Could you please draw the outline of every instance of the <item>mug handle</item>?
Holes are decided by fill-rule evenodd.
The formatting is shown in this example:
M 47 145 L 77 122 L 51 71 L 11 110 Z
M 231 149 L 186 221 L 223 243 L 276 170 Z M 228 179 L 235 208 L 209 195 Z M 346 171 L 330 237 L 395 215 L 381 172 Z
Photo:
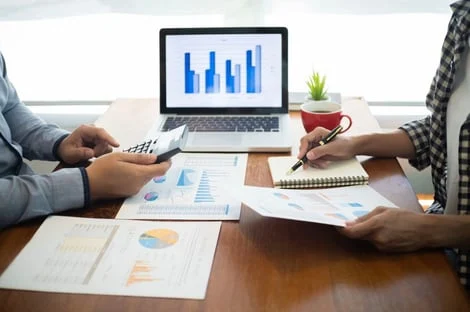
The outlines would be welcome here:
M 352 125 L 352 120 L 350 116 L 345 114 L 341 114 L 341 120 L 343 120 L 343 117 L 349 120 L 349 123 L 347 127 L 342 129 L 340 132 L 341 133 L 343 133 L 350 129 L 350 128 Z

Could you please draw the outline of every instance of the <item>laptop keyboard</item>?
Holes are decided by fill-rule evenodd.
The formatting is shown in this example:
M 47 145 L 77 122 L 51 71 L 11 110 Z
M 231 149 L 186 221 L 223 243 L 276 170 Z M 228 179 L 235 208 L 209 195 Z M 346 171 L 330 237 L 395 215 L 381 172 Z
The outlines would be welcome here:
M 163 126 L 163 131 L 167 131 L 185 124 L 187 125 L 190 132 L 279 132 L 279 116 L 180 116 L 176 117 L 168 117 Z

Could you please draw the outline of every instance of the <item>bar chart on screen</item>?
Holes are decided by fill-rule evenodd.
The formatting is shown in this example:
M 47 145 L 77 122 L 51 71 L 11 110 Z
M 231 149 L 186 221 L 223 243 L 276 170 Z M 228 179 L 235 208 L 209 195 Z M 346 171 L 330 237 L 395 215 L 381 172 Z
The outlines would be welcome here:
M 246 107 L 264 107 L 268 105 L 280 105 L 280 100 L 282 96 L 282 86 L 284 65 L 283 59 L 282 38 L 280 34 L 215 34 L 167 36 L 166 40 L 165 79 L 165 94 L 167 103 L 171 103 L 171 107 L 240 107 L 241 103 Z
M 210 93 L 219 93 L 224 91 L 227 93 L 239 93 L 242 91 L 241 86 L 241 70 L 242 66 L 241 62 L 233 62 L 232 58 L 221 60 L 226 65 L 222 68 L 225 69 L 224 90 L 221 89 L 221 74 L 216 71 L 216 51 L 208 51 L 209 68 L 205 70 L 204 77 L 205 85 L 202 91 L 200 81 L 201 74 L 191 69 L 191 52 L 184 52 L 184 65 L 185 71 L 184 75 L 185 87 L 185 93 L 192 94 L 201 92 Z M 245 71 L 245 93 L 261 93 L 261 86 L 262 76 L 261 72 L 262 54 L 262 50 L 261 45 L 256 45 L 254 50 L 246 50 L 246 56 L 244 64 L 246 64 Z

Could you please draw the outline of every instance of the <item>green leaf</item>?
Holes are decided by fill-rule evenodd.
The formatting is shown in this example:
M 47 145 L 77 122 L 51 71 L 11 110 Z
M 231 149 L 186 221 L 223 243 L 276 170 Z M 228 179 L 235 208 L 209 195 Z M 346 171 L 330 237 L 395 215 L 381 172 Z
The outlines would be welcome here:
M 314 71 L 312 71 L 312 74 L 307 78 L 306 83 L 308 87 L 309 95 L 313 100 L 323 100 L 327 99 L 326 78 L 326 76 Z

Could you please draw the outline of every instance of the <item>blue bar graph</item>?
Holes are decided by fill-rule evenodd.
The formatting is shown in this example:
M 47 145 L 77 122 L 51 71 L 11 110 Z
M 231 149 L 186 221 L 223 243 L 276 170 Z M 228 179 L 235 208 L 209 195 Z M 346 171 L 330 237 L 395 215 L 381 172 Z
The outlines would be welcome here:
M 209 54 L 209 69 L 205 70 L 205 84 L 206 82 L 205 91 L 207 93 L 219 93 L 220 91 L 220 75 L 216 74 L 215 55 L 215 51 L 210 51 Z
M 232 73 L 232 61 L 230 60 L 226 60 L 226 93 L 240 93 L 240 64 L 236 64 L 235 67 L 235 72 L 233 76 Z
M 212 195 L 211 193 L 210 178 L 207 172 L 208 171 L 203 171 L 201 176 L 200 183 L 196 192 L 194 200 L 195 203 L 206 203 L 215 202 L 215 200 Z
M 254 50 L 246 50 L 246 93 L 261 93 L 262 89 L 262 73 L 261 75 L 262 64 L 261 45 L 256 45 Z M 225 94 L 242 93 L 241 74 L 241 64 L 234 64 L 232 59 L 225 59 Z M 221 75 L 216 72 L 216 51 L 209 51 L 209 65 L 204 74 L 204 91 L 206 94 L 217 93 L 221 93 Z M 184 52 L 184 68 L 185 94 L 201 93 L 200 75 L 191 69 L 191 52 Z
M 195 74 L 195 70 L 191 70 L 190 61 L 190 53 L 185 53 L 184 56 L 185 56 L 184 60 L 185 72 L 185 93 L 190 94 L 195 93 L 199 93 L 199 74 Z
M 246 89 L 247 93 L 261 93 L 261 46 L 256 44 L 255 51 L 255 65 L 253 65 L 253 50 L 246 50 L 246 67 L 247 67 L 246 71 L 247 85 Z

